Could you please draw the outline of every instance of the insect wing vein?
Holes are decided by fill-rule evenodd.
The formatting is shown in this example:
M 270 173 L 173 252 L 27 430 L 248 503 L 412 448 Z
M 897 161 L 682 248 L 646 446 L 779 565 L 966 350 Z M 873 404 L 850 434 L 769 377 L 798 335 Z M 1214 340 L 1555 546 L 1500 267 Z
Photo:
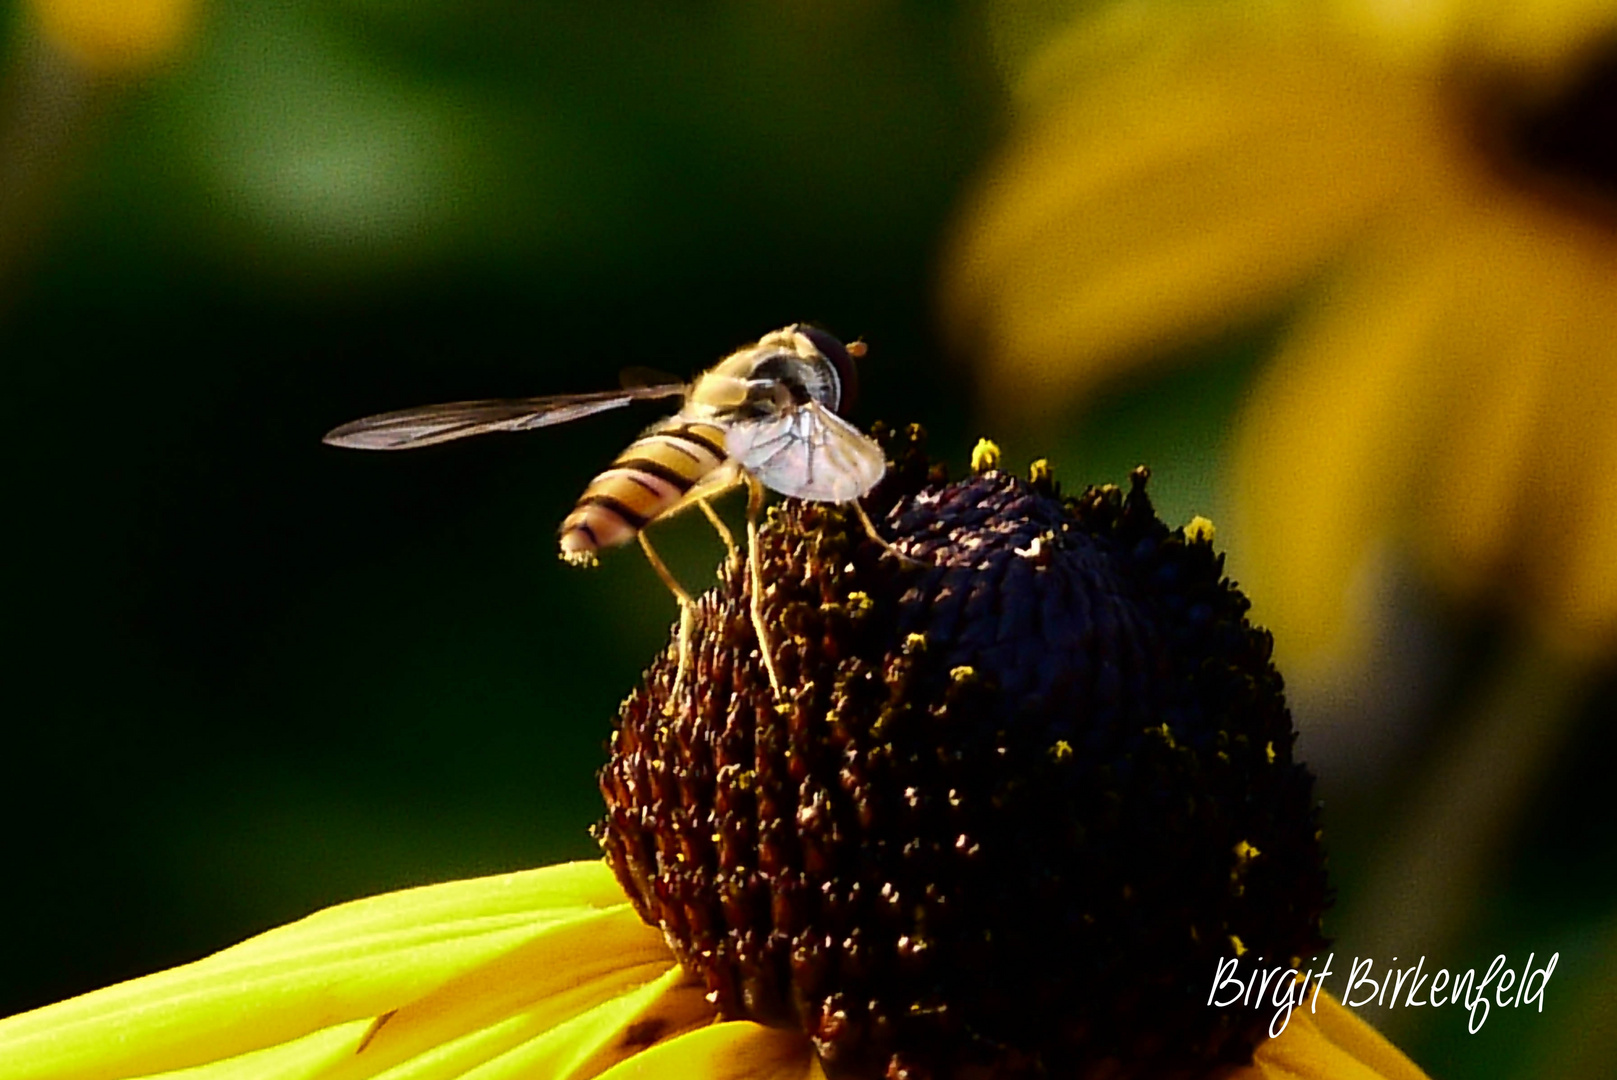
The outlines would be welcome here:
M 775 417 L 733 424 L 726 435 L 729 454 L 766 486 L 782 494 L 815 501 L 845 502 L 867 493 L 885 474 L 885 457 L 879 445 L 839 417 L 813 402 Z
M 335 428 L 324 437 L 325 443 L 348 448 L 379 450 L 413 449 L 461 438 L 498 431 L 521 431 L 568 422 L 638 401 L 680 396 L 685 392 L 682 385 L 664 384 L 601 392 L 519 399 L 484 400 L 449 403 L 374 415 Z

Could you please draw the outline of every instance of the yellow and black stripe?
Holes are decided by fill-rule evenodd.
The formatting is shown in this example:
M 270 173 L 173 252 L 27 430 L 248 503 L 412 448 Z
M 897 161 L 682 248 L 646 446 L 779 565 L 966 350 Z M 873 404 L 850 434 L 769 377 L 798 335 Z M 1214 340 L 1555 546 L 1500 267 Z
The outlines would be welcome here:
M 708 423 L 688 421 L 676 417 L 636 440 L 590 483 L 560 528 L 561 557 L 572 563 L 589 563 L 599 549 L 627 543 L 652 521 L 679 503 L 688 492 L 722 464 L 726 457 L 724 429 Z

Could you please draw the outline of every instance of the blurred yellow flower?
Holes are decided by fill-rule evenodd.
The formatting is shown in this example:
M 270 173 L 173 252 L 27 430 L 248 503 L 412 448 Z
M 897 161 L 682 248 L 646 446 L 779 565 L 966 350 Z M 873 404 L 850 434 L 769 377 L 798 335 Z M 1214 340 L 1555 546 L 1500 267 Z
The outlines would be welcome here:
M 198 0 L 30 0 L 28 5 L 43 37 L 92 74 L 113 75 L 140 71 L 172 57 L 185 42 L 198 17 Z
M 990 364 L 986 388 L 1002 410 L 1053 411 L 1156 351 L 1248 321 L 1301 296 L 1301 313 L 1248 399 L 1232 448 L 1232 548 L 1260 615 L 1291 653 L 1333 652 L 1364 640 L 1349 588 L 1389 541 L 1408 545 L 1442 584 L 1467 597 L 1519 608 L 1557 643 L 1576 650 L 1610 649 L 1617 627 L 1617 563 L 1609 537 L 1617 500 L 1617 4 L 1590 0 L 1385 3 L 1380 0 L 1194 4 L 1132 0 L 1086 16 L 1023 64 L 1014 102 L 1019 125 L 964 217 L 946 264 L 943 307 L 957 341 Z
M 686 979 L 659 933 L 641 922 L 604 863 L 584 862 L 414 889 L 340 905 L 183 966 L 0 1021 L 0 1080 L 117 1080 L 185 1069 L 185 1080 L 402 1077 L 418 1080 L 569 1080 L 643 1078 L 765 1080 L 824 1080 L 806 1035 L 745 1022 L 718 1022 L 699 985 Z M 1227 1080 L 1340 1078 L 1418 1080 L 1423 1076 L 1398 1050 L 1323 994 L 1317 1016 L 1299 1008 L 1283 1035 L 1259 1047 L 1255 1062 Z

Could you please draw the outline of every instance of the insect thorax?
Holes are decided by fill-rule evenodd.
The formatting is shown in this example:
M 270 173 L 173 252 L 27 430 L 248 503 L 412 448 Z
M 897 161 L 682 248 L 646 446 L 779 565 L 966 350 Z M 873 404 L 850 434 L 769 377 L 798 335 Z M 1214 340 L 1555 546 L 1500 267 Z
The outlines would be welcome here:
M 731 354 L 698 380 L 689 401 L 725 420 L 757 419 L 777 415 L 787 410 L 814 402 L 835 413 L 841 403 L 842 380 L 834 364 L 805 336 L 789 328 L 766 336 L 755 345 Z

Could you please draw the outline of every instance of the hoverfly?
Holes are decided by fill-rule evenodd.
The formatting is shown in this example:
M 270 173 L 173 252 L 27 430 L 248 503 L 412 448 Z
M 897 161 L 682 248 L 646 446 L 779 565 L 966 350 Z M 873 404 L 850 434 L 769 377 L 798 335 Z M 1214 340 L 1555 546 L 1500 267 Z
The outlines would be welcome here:
M 593 565 L 599 550 L 637 539 L 651 564 L 681 607 L 680 674 L 684 673 L 695 603 L 653 549 L 643 530 L 654 520 L 695 505 L 710 519 L 736 562 L 739 558 L 734 539 L 708 500 L 741 484 L 749 491 L 747 527 L 751 614 L 766 672 L 777 695 L 781 689 L 761 611 L 762 585 L 757 557 L 757 523 L 767 489 L 801 499 L 853 505 L 867 532 L 891 553 L 858 501 L 883 478 L 886 464 L 882 447 L 842 417 L 856 382 L 853 361 L 867 351 L 862 341 L 846 345 L 819 328 L 794 323 L 734 352 L 689 383 L 663 382 L 596 393 L 442 404 L 370 416 L 335 428 L 323 438 L 328 445 L 371 450 L 411 449 L 490 432 L 528 430 L 566 422 L 645 400 L 683 398 L 679 412 L 651 426 L 589 484 L 560 527 L 560 557 L 575 565 Z

